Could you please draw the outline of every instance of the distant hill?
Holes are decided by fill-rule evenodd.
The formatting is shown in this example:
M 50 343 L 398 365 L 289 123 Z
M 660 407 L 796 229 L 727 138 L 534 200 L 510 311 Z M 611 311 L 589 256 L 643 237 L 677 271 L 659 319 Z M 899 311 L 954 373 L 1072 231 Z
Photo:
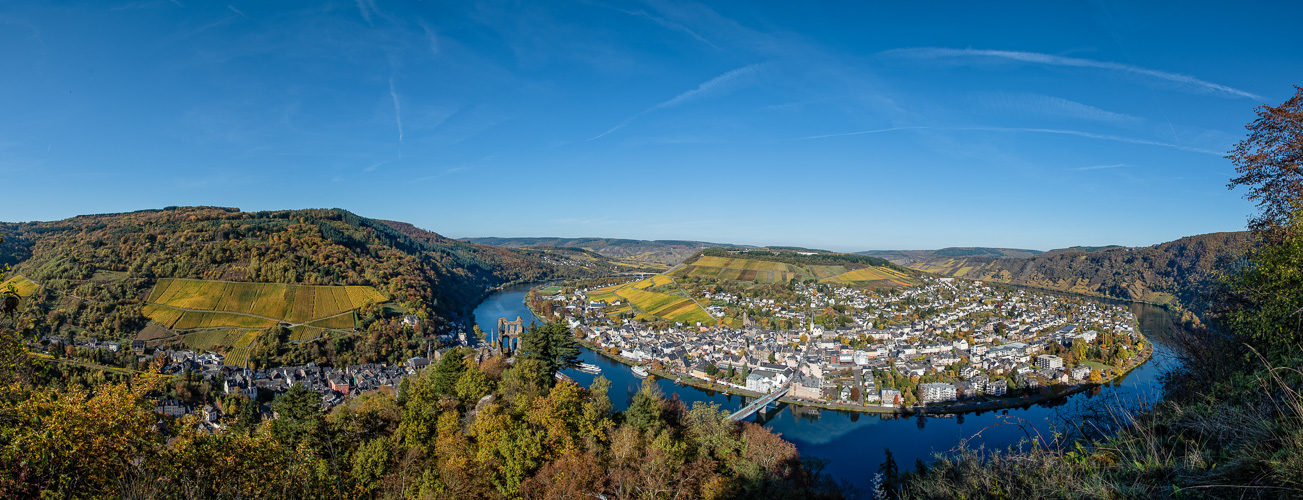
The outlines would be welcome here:
M 1034 256 L 1043 253 L 1038 250 L 999 248 L 981 247 L 951 247 L 938 250 L 878 250 L 858 252 L 857 254 L 883 258 L 900 265 L 906 265 L 916 262 L 925 261 L 937 257 L 981 257 L 1004 258 L 1022 258 Z
M 877 288 L 909 287 L 916 284 L 914 271 L 895 265 L 884 259 L 877 257 L 800 249 L 796 251 L 777 249 L 790 247 L 776 247 L 761 249 L 729 249 L 712 247 L 689 259 L 669 273 L 673 276 L 764 283 L 782 283 L 811 280 Z
M 540 247 L 564 247 L 588 250 L 610 259 L 672 266 L 706 248 L 714 247 L 747 248 L 746 246 L 695 241 L 673 240 L 643 240 L 599 238 L 522 237 L 518 238 L 489 237 L 461 238 L 463 242 L 509 248 Z
M 1107 297 L 1163 303 L 1176 301 L 1197 311 L 1205 309 L 1206 301 L 1204 295 L 1210 288 L 1218 272 L 1227 269 L 1237 261 L 1250 243 L 1250 234 L 1246 232 L 1225 232 L 1192 236 L 1148 247 L 1073 247 L 1022 258 L 1000 258 L 985 256 L 952 256 L 936 255 L 906 264 L 911 268 L 937 274 L 1039 287 Z

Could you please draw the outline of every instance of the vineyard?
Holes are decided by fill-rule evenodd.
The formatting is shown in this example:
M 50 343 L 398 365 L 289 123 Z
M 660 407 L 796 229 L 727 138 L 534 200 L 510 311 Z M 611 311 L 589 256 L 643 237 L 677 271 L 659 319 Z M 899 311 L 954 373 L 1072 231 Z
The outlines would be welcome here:
M 700 322 L 704 324 L 713 324 L 715 320 L 694 301 L 684 295 L 665 293 L 649 290 L 655 288 L 676 288 L 673 279 L 669 276 L 659 274 L 640 281 L 590 290 L 586 297 L 591 301 L 603 301 L 608 304 L 607 315 L 613 318 L 631 312 L 646 319 L 662 319 L 691 325 Z M 618 300 L 620 305 L 614 305 Z
M 181 329 L 215 326 L 208 323 L 234 322 L 243 323 L 236 316 L 265 318 L 274 322 L 304 323 L 345 315 L 367 302 L 378 303 L 387 300 L 372 287 L 358 286 L 319 286 L 255 283 L 240 283 L 167 278 L 159 280 L 149 297 L 143 313 L 158 322 L 163 323 L 167 320 L 185 325 L 175 327 Z M 197 316 L 189 318 L 191 311 L 185 310 L 197 310 Z M 352 324 L 335 328 L 351 328 Z
M 244 283 L 166 278 L 158 281 L 141 310 L 142 314 L 164 329 L 185 334 L 174 337 L 191 349 L 204 351 L 211 350 L 225 352 L 227 365 L 241 366 L 248 358 L 248 349 L 262 329 L 284 322 L 291 324 L 289 341 L 296 343 L 319 338 L 334 330 L 349 330 L 357 325 L 356 309 L 367 303 L 381 303 L 388 300 L 371 286 L 320 286 L 262 283 Z
M 854 285 L 859 284 L 880 284 L 904 286 L 913 286 L 914 282 L 907 274 L 885 267 L 869 267 L 839 274 L 822 280 L 831 283 Z

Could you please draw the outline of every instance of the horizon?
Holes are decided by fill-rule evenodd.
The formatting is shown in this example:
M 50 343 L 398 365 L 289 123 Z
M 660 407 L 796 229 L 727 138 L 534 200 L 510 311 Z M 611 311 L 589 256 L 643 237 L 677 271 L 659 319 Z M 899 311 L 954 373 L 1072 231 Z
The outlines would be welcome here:
M 1247 231 L 1244 229 L 1233 231 L 1217 231 L 1187 235 L 1176 238 L 1149 244 L 1131 245 L 1108 244 L 1092 245 L 1077 244 L 1045 249 L 1003 246 L 957 245 L 953 244 L 932 248 L 877 248 L 854 250 L 833 250 L 808 246 L 797 245 L 695 240 L 679 238 L 648 239 L 644 238 L 621 238 L 598 236 L 452 236 L 405 221 L 390 219 L 382 219 L 411 224 L 419 229 L 436 233 L 442 236 L 462 241 L 466 240 L 495 238 L 500 239 L 556 239 L 560 240 L 603 239 L 662 242 L 675 241 L 724 245 L 732 245 L 759 248 L 771 248 L 786 247 L 795 249 L 821 251 L 840 253 L 931 251 L 953 248 L 959 249 L 990 248 L 1005 250 L 1031 251 L 1043 253 L 1056 250 L 1080 247 L 1105 248 L 1109 247 L 1138 248 L 1155 246 L 1182 238 L 1225 232 Z M 256 210 L 245 210 L 239 207 L 206 206 L 174 206 L 142 209 L 120 212 L 78 214 L 64 219 L 13 221 L 0 221 L 0 223 L 31 223 L 54 222 L 74 217 L 91 216 L 120 215 L 139 212 L 160 211 L 170 208 L 191 208 L 206 207 L 237 210 L 243 213 L 253 212 Z M 297 208 L 266 209 L 269 211 L 318 210 L 344 210 L 369 219 L 380 220 L 342 207 L 305 207 Z
M 451 237 L 552 237 L 556 234 L 594 234 L 586 237 L 808 247 L 844 252 L 961 247 L 1036 249 L 1115 245 L 1142 247 L 1200 234 L 1242 230 L 1254 206 L 1226 186 L 1234 167 L 1222 156 L 1242 138 L 1257 106 L 1283 103 L 1303 77 L 1303 33 L 1261 29 L 1260 19 L 1299 17 L 1303 5 L 1186 5 L 1178 9 L 1118 2 L 1083 5 L 754 5 L 745 2 L 504 5 L 378 5 L 372 0 L 289 5 L 242 2 L 196 5 L 175 1 L 141 0 L 103 4 L 0 6 L 4 106 L 8 119 L 0 124 L 0 186 L 6 187 L 4 219 L 41 220 L 169 206 L 237 206 L 249 211 L 342 205 L 365 217 L 403 221 Z

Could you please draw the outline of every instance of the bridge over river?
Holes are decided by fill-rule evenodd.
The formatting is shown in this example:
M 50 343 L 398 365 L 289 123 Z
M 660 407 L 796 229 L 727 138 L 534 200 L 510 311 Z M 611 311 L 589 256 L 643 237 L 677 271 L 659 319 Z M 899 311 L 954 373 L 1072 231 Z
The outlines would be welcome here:
M 784 385 L 777 390 L 772 392 L 749 404 L 730 415 L 729 418 L 733 420 L 741 420 L 748 417 L 787 394 L 790 387 L 790 383 Z

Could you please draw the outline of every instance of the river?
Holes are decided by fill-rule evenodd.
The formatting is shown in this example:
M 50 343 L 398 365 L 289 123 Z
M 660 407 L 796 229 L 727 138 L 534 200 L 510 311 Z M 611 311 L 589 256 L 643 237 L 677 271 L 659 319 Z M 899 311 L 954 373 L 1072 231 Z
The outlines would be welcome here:
M 828 461 L 826 472 L 865 491 L 872 490 L 873 476 L 885 458 L 885 449 L 890 449 L 902 471 L 911 469 L 916 460 L 931 461 L 935 452 L 946 452 L 967 439 L 969 447 L 1004 448 L 1038 433 L 1047 438 L 1053 425 L 1080 409 L 1155 400 L 1162 394 L 1159 376 L 1171 360 L 1171 352 L 1162 342 L 1175 329 L 1170 313 L 1157 306 L 1100 299 L 1090 299 L 1116 304 L 1128 304 L 1138 320 L 1142 331 L 1155 345 L 1155 355 L 1147 362 L 1121 378 L 1100 388 L 1024 408 L 957 415 L 896 418 L 865 413 L 810 409 L 781 404 L 771 412 L 750 417 L 795 444 L 803 456 L 814 456 Z M 486 333 L 496 331 L 498 319 L 522 317 L 527 325 L 534 317 L 523 302 L 531 285 L 502 290 L 487 297 L 473 312 L 474 319 Z M 581 360 L 601 367 L 603 376 L 611 381 L 609 396 L 616 410 L 624 410 L 642 382 L 626 366 L 585 348 L 581 352 Z M 725 410 L 737 410 L 750 399 L 675 384 L 667 380 L 657 380 L 666 397 L 676 394 L 689 405 L 699 401 L 717 403 Z M 564 373 L 586 387 L 596 376 L 570 370 Z

